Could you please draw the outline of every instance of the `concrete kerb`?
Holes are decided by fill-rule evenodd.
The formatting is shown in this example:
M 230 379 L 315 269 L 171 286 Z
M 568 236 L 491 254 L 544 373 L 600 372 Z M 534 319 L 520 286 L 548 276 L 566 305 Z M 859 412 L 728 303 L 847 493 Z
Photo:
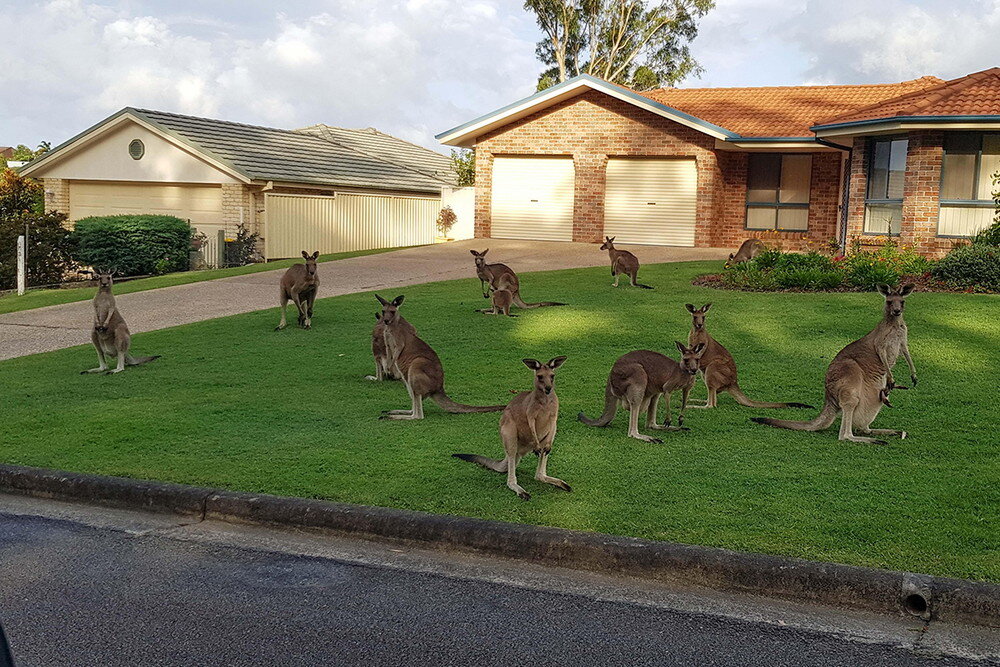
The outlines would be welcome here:
M 839 607 L 865 609 L 888 614 L 910 614 L 923 619 L 994 626 L 1000 625 L 1000 586 L 973 581 L 818 562 L 753 553 L 455 516 L 269 495 L 236 492 L 174 484 L 0 464 L 0 492 L 183 515 L 232 522 L 309 529 L 553 564 L 563 567 L 655 580 L 680 582 L 723 590 L 812 602 Z

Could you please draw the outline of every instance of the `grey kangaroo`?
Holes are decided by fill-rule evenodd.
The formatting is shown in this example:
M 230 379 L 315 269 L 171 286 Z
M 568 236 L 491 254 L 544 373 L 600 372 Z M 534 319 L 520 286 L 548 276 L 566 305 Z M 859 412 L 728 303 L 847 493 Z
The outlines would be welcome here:
M 493 315 L 497 315 L 502 314 L 509 317 L 519 317 L 510 312 L 513 301 L 513 295 L 509 290 L 505 289 L 496 290 L 488 287 L 490 293 L 489 298 L 491 299 L 492 309 L 486 309 L 482 311 L 486 314 Z
M 510 292 L 513 303 L 523 309 L 530 309 L 551 306 L 562 306 L 567 304 L 556 302 L 545 302 L 527 303 L 523 301 L 519 291 L 519 279 L 514 271 L 504 264 L 490 264 L 486 263 L 485 257 L 489 250 L 488 248 L 480 253 L 474 250 L 469 250 L 475 259 L 476 273 L 480 280 L 484 298 L 489 298 L 488 287 L 494 290 L 506 290 Z M 481 309 L 476 312 L 486 312 L 491 309 Z
M 137 366 L 160 358 L 159 356 L 133 357 L 129 355 L 131 339 L 127 324 L 117 309 L 115 299 L 112 292 L 113 278 L 111 273 L 99 273 L 97 277 L 99 286 L 98 291 L 93 300 L 95 315 L 91 338 L 99 359 L 99 367 L 83 371 L 81 373 L 118 373 L 124 370 L 126 366 Z M 109 370 L 105 355 L 118 358 L 116 369 Z
M 679 342 L 674 342 L 681 355 L 681 362 L 676 361 L 658 352 L 643 350 L 630 352 L 617 359 L 612 368 L 606 386 L 604 412 L 596 419 L 587 418 L 583 412 L 578 413 L 578 420 L 589 426 L 604 427 L 611 423 L 619 405 L 628 406 L 630 413 L 628 436 L 647 442 L 662 443 L 661 439 L 639 433 L 638 422 L 640 413 L 646 413 L 646 428 L 665 431 L 688 430 L 683 424 L 689 393 L 695 382 L 705 345 L 701 343 L 688 347 Z M 677 427 L 671 426 L 670 399 L 673 391 L 682 391 L 682 403 Z M 658 403 L 661 395 L 666 395 L 666 417 L 663 425 L 656 424 Z
M 730 254 L 724 266 L 727 269 L 734 265 L 746 262 L 754 258 L 766 247 L 762 241 L 758 239 L 747 239 L 741 245 L 735 254 Z
M 385 342 L 385 326 L 382 320 L 382 312 L 375 312 L 376 323 L 372 332 L 372 351 L 376 368 L 376 375 L 366 375 L 366 379 L 374 381 L 393 380 L 398 380 Z M 412 325 L 400 316 L 400 325 L 412 329 Z
M 735 361 L 727 349 L 710 335 L 705 328 L 705 317 L 712 304 L 708 303 L 698 310 L 691 304 L 685 304 L 692 317 L 692 327 L 689 334 L 688 345 L 703 343 L 706 347 L 701 359 L 701 373 L 707 388 L 707 399 L 704 405 L 692 405 L 691 408 L 713 408 L 717 406 L 717 393 L 722 392 L 729 392 L 739 405 L 758 408 L 814 408 L 804 403 L 765 402 L 754 401 L 747 397 L 739 386 Z
M 507 486 L 523 500 L 529 500 L 531 495 L 518 484 L 516 476 L 516 467 L 526 453 L 534 452 L 538 457 L 535 479 L 569 492 L 571 488 L 565 481 L 547 475 L 547 463 L 556 433 L 559 403 L 554 386 L 555 371 L 566 361 L 566 356 L 558 356 L 544 364 L 534 359 L 522 359 L 523 363 L 535 373 L 534 390 L 518 393 L 504 409 L 500 421 L 500 433 L 504 448 L 505 458 L 500 460 L 472 454 L 452 454 L 457 458 L 477 464 L 496 472 L 507 473 Z
M 318 250 L 311 255 L 305 251 L 301 251 L 301 255 L 305 260 L 305 264 L 294 264 L 284 272 L 280 281 L 279 295 L 281 310 L 281 320 L 275 330 L 282 330 L 287 326 L 286 318 L 287 301 L 292 300 L 298 309 L 298 325 L 304 329 L 310 329 L 314 303 L 320 281 L 317 268 Z
M 907 437 L 906 431 L 891 429 L 873 429 L 869 427 L 879 413 L 883 404 L 887 404 L 890 390 L 908 388 L 894 383 L 892 370 L 902 352 L 909 368 L 911 383 L 916 387 L 917 379 L 915 368 L 908 348 L 908 330 L 903 318 L 905 299 L 914 289 L 912 283 L 895 290 L 886 285 L 879 285 L 878 290 L 885 298 L 884 316 L 877 326 L 867 335 L 843 348 L 830 363 L 825 378 L 825 402 L 820 414 L 811 421 L 793 421 L 765 418 L 751 418 L 755 422 L 772 426 L 796 430 L 817 431 L 829 428 L 839 412 L 841 416 L 839 439 L 863 443 L 888 444 L 883 440 L 867 437 L 873 435 Z M 864 435 L 854 435 L 855 428 Z
M 637 275 L 639 267 L 639 262 L 636 256 L 630 252 L 616 249 L 613 244 L 615 237 L 609 237 L 605 236 L 605 240 L 599 250 L 608 250 L 611 263 L 611 274 L 614 279 L 613 287 L 618 287 L 620 275 L 627 275 L 630 279 L 632 286 L 647 289 L 654 289 L 650 286 L 637 283 Z
M 430 346 L 417 335 L 413 327 L 399 316 L 399 308 L 405 297 L 399 296 L 390 302 L 377 295 L 377 300 L 383 305 L 382 318 L 386 346 L 390 359 L 390 368 L 405 384 L 410 396 L 412 406 L 410 410 L 384 410 L 380 419 L 407 420 L 423 419 L 423 399 L 430 396 L 444 411 L 451 413 L 470 413 L 497 412 L 505 409 L 505 405 L 475 406 L 456 403 L 445 393 L 443 366 L 438 356 Z

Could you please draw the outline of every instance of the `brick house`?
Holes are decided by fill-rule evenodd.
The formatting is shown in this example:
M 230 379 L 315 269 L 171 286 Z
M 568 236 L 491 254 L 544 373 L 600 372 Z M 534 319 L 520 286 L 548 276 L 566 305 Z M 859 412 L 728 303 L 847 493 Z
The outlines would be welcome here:
M 992 221 L 992 174 L 1000 169 L 1000 69 L 995 68 L 950 81 L 929 77 L 893 84 L 656 90 L 640 93 L 584 74 L 438 135 L 443 144 L 476 148 L 476 236 L 598 242 L 605 233 L 623 242 L 697 246 L 735 246 L 744 238 L 765 236 L 789 249 L 824 243 L 875 243 L 892 236 L 935 257 Z

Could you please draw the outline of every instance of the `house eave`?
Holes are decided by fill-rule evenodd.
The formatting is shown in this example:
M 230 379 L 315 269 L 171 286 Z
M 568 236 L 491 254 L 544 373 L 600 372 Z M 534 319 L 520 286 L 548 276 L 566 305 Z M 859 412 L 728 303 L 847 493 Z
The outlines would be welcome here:
M 865 135 L 927 129 L 950 130 L 1000 129 L 1000 115 L 953 115 L 949 116 L 900 116 L 818 125 L 809 128 L 820 138 L 847 135 Z
M 840 149 L 813 137 L 739 137 L 725 140 L 716 140 L 716 149 L 730 151 L 779 151 L 804 152 L 835 151 Z

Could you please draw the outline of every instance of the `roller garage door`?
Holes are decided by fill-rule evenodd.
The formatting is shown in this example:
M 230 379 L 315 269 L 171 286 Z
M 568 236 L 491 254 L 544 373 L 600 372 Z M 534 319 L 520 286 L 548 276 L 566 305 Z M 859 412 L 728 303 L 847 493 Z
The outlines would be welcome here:
M 192 225 L 205 232 L 222 225 L 222 204 L 221 187 L 216 185 L 158 184 L 80 181 L 70 181 L 70 206 L 69 217 L 72 222 L 88 216 L 123 214 L 158 214 L 171 215 L 191 221 Z
M 492 237 L 499 238 L 529 239 L 559 241 L 571 241 L 573 228 L 574 178 L 574 168 L 572 158 L 525 157 L 496 157 L 493 164 L 492 203 Z
M 697 201 L 697 175 L 695 159 L 629 159 L 613 158 L 608 160 L 605 201 L 605 235 L 616 237 L 617 242 L 656 245 L 693 246 L 695 242 L 696 205 Z

